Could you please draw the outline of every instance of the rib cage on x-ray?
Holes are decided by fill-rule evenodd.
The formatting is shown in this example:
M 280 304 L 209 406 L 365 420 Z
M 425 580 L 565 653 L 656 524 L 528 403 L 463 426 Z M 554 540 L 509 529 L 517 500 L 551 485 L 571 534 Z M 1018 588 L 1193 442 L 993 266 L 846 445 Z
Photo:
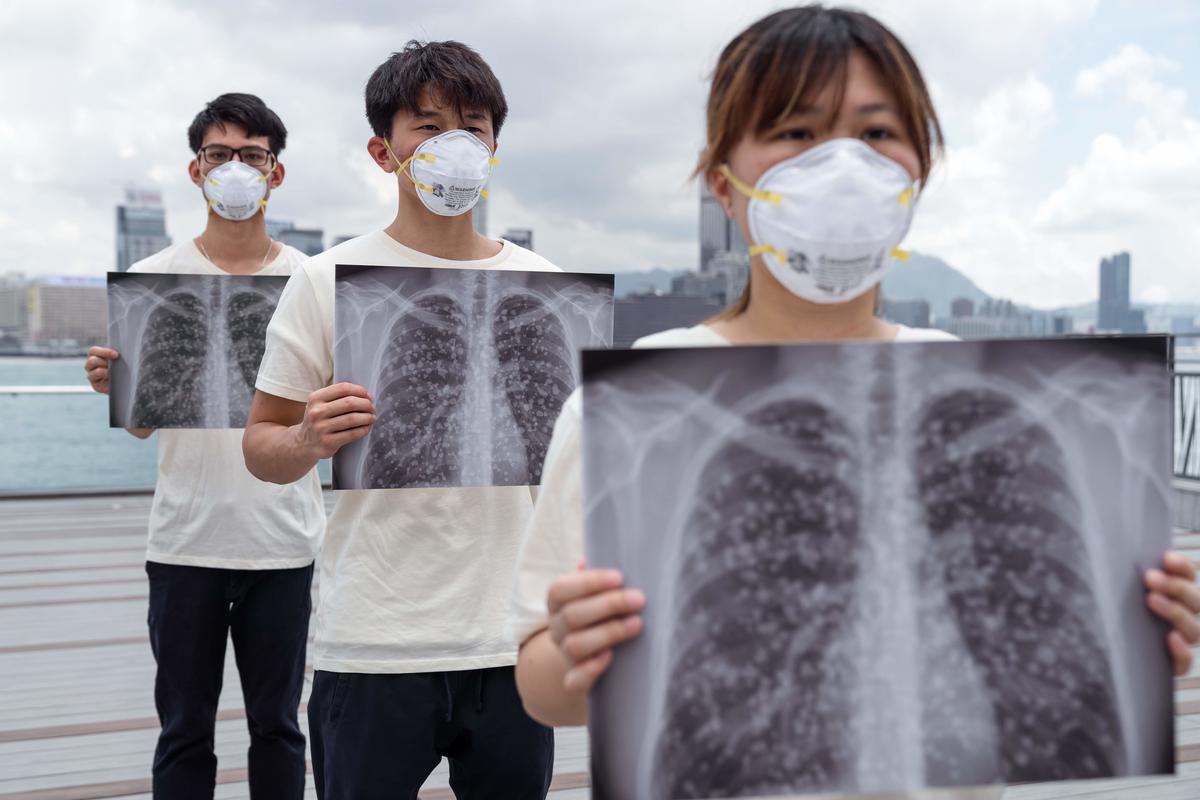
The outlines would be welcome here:
M 489 296 L 486 273 L 473 273 L 472 307 L 466 311 L 452 294 L 432 293 L 415 300 L 413 310 L 393 323 L 378 392 L 381 399 L 379 430 L 373 431 L 366 460 L 370 485 L 453 485 L 462 481 L 514 485 L 540 482 L 541 466 L 557 414 L 576 383 L 574 359 L 562 325 L 542 299 L 525 291 L 505 294 L 497 301 Z M 477 417 L 464 409 L 475 393 L 478 406 L 487 405 L 487 429 L 478 424 L 474 433 L 487 433 L 490 453 L 471 453 L 468 428 Z M 472 375 L 467 366 L 475 350 L 483 356 L 473 363 L 489 365 L 491 376 Z M 471 466 L 490 459 L 490 476 L 470 476 Z M 477 383 L 482 376 L 493 391 L 483 391 Z M 419 441 L 417 449 L 400 443 Z
M 914 612 L 927 668 L 917 673 L 926 740 L 915 744 L 929 785 L 1101 776 L 1122 768 L 1122 734 L 1104 633 L 1098 625 L 1088 556 L 1077 528 L 1080 509 L 1066 478 L 1065 461 L 1055 442 L 1013 397 L 990 389 L 952 389 L 926 404 L 911 436 L 896 436 L 897 398 L 884 376 L 869 399 L 866 426 L 844 420 L 842 412 L 799 390 L 746 414 L 700 471 L 676 562 L 665 692 L 654 750 L 653 796 L 661 799 L 766 794 L 797 783 L 812 790 L 858 784 L 852 707 L 857 684 L 849 631 L 871 623 L 858 603 L 883 576 L 860 567 L 860 548 L 874 504 L 911 504 L 923 524 L 909 569 L 922 588 Z M 890 481 L 880 447 L 911 447 L 897 457 L 916 482 Z M 972 679 L 982 685 L 984 701 L 966 702 Z M 980 763 L 979 752 L 995 749 L 995 760 Z
M 124 343 L 120 344 L 131 385 L 122 389 L 132 397 L 119 399 L 128 417 L 121 423 L 132 427 L 237 428 L 245 424 L 265 343 L 266 330 L 286 277 L 245 277 L 135 273 L 122 273 L 110 289 L 110 332 L 115 328 L 122 333 Z
M 679 585 L 689 587 L 674 609 L 677 621 L 671 645 L 671 664 L 689 666 L 668 688 L 663 732 L 658 741 L 659 797 L 711 797 L 739 790 L 748 793 L 771 791 L 799 774 L 821 786 L 846 769 L 847 750 L 840 745 L 849 711 L 842 703 L 850 672 L 838 649 L 822 647 L 847 626 L 857 568 L 853 555 L 860 533 L 855 480 L 857 453 L 853 438 L 831 410 L 813 401 L 775 402 L 750 415 L 734 441 L 717 450 L 700 476 L 701 491 L 687 521 L 688 547 L 682 555 Z M 818 579 L 828 582 L 831 591 L 814 593 L 804 589 Z M 728 509 L 738 508 L 731 521 Z
M 338 322 L 337 358 L 377 397 L 377 420 L 365 441 L 360 462 L 353 446 L 334 465 L 337 486 L 384 487 L 523 485 L 540 483 L 542 464 L 559 410 L 578 382 L 577 347 L 610 343 L 611 339 L 611 277 L 506 271 L 341 267 L 337 313 L 350 321 Z M 366 320 L 373 315 L 388 321 L 382 326 Z M 352 355 L 361 351 L 378 355 Z
M 923 585 L 940 586 L 972 662 L 979 671 L 991 699 L 999 750 L 995 780 L 1074 779 L 1111 775 L 1122 770 L 1122 738 L 1105 638 L 1096 631 L 1096 601 L 1088 572 L 1090 563 L 1078 528 L 1081 511 L 1066 480 L 1066 460 L 1046 430 L 1026 419 L 1016 401 L 995 391 L 965 389 L 932 399 L 920 418 L 912 464 L 917 473 L 917 493 L 930 539 L 918 565 Z M 938 745 L 926 749 L 926 773 L 942 782 L 954 779 L 970 742 L 955 741 L 953 725 L 925 726 L 939 737 Z M 955 700 L 930 691 L 923 708 L 937 711 Z

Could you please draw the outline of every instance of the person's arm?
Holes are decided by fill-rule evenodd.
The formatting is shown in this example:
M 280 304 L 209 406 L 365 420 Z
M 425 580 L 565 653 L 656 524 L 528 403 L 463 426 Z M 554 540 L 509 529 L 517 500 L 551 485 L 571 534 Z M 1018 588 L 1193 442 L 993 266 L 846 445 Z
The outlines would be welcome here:
M 94 391 L 107 395 L 110 389 L 109 378 L 109 366 L 111 361 L 118 358 L 119 354 L 113 349 L 97 346 L 89 347 L 87 358 L 84 365 L 89 383 Z M 151 428 L 125 428 L 127 432 L 140 439 L 147 439 L 155 430 Z
M 372 398 L 364 387 L 348 383 L 338 383 L 310 393 L 307 404 L 257 390 L 249 414 L 243 438 L 243 453 L 248 470 L 260 480 L 282 484 L 294 482 L 309 472 L 320 459 L 330 457 L 346 444 L 363 438 L 376 418 Z
M 1164 555 L 1162 569 L 1147 570 L 1145 583 L 1148 590 L 1146 602 L 1152 611 L 1172 625 L 1172 630 L 1168 633 L 1167 644 L 1173 660 L 1176 675 L 1184 675 L 1189 672 L 1193 660 L 1192 647 L 1200 642 L 1200 626 L 1197 622 L 1197 616 L 1200 612 L 1200 588 L 1196 583 L 1196 571 L 1191 561 L 1182 553 L 1171 551 Z
M 619 571 L 608 569 L 581 570 L 556 578 L 548 593 L 549 627 L 531 636 L 520 648 L 516 673 L 518 691 L 529 716 L 549 726 L 583 725 L 587 720 L 587 694 L 611 662 L 613 647 L 638 635 L 642 628 L 641 611 L 646 600 L 639 590 L 621 588 L 623 579 Z

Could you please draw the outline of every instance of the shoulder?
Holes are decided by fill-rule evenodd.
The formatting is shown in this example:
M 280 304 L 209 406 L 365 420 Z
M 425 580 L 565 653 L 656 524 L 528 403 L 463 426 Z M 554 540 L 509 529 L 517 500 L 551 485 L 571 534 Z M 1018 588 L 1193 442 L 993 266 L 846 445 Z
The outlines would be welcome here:
M 290 245 L 285 244 L 280 254 L 277 258 L 274 271 L 278 274 L 289 275 L 295 273 L 300 267 L 309 257 L 305 253 Z
M 503 264 L 505 268 L 563 272 L 562 269 L 537 253 L 502 239 L 505 248 L 510 248 L 509 253 Z
M 961 341 L 958 337 L 946 331 L 929 328 L 913 328 L 901 325 L 894 341 L 901 342 L 920 342 L 943 341 Z
M 633 348 L 659 348 L 705 346 L 726 346 L 731 343 L 704 323 L 689 327 L 674 328 L 648 335 L 637 340 L 632 344 Z
M 129 267 L 128 272 L 146 273 L 165 272 L 171 271 L 185 247 L 192 247 L 190 238 L 187 242 L 170 245 L 154 254 L 135 263 Z

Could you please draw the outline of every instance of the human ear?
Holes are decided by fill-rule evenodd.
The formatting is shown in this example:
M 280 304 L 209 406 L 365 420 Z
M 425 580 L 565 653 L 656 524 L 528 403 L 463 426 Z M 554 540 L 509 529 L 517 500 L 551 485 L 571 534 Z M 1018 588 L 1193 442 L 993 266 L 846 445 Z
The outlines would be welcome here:
M 713 195 L 721 206 L 728 218 L 733 219 L 732 198 L 732 188 L 726 175 L 719 169 L 713 168 L 708 170 L 704 176 Z
M 389 145 L 383 137 L 377 136 L 373 136 L 368 140 L 367 149 L 372 158 L 379 167 L 384 171 L 388 173 L 395 172 L 398 166 L 389 151 Z
M 202 187 L 203 185 L 204 178 L 200 170 L 198 160 L 194 158 L 189 162 L 188 169 L 189 179 L 198 187 Z

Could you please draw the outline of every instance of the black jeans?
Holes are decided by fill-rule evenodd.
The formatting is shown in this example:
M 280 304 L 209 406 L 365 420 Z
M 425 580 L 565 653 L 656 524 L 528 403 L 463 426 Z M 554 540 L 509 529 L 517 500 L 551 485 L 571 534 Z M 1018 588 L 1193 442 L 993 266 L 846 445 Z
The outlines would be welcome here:
M 528 717 L 516 691 L 514 667 L 462 671 L 401 674 L 315 673 L 308 709 L 314 778 L 320 800 L 411 800 L 444 755 L 449 761 L 449 783 L 458 800 L 544 800 L 552 777 L 554 748 L 553 731 Z
M 155 701 L 161 728 L 153 764 L 153 795 L 156 800 L 212 800 L 217 766 L 214 743 L 217 708 L 222 685 L 227 637 L 232 636 L 250 735 L 248 759 L 250 795 L 255 800 L 302 800 L 305 777 L 305 739 L 298 725 L 298 708 L 302 692 L 311 601 L 312 565 L 296 569 L 242 570 L 181 566 L 146 562 L 150 588 L 148 622 L 151 646 L 156 660 Z

